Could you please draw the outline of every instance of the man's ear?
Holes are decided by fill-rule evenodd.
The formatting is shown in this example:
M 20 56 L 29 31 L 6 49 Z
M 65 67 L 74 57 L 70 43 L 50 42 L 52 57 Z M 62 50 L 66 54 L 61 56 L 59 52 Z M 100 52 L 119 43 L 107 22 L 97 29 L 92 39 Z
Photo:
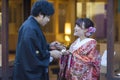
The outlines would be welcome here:
M 41 19 L 44 18 L 44 15 L 40 14 L 39 15 L 39 16 Z

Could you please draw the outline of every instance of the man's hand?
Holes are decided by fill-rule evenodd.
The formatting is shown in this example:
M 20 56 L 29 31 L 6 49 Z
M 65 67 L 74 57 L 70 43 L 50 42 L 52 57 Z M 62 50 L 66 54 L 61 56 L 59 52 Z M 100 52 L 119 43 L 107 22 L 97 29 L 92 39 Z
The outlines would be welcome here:
M 66 46 L 57 41 L 55 41 L 50 44 L 50 49 L 54 50 L 57 49 L 55 50 L 60 50 L 61 52 L 62 49 L 66 49 Z
M 61 52 L 57 50 L 52 50 L 51 52 L 50 50 L 50 55 L 55 58 L 60 58 L 62 56 L 62 52 Z
M 58 45 L 62 44 L 57 41 L 53 41 L 55 42 L 51 42 L 50 45 L 50 49 L 54 50 L 57 49 L 56 45 Z

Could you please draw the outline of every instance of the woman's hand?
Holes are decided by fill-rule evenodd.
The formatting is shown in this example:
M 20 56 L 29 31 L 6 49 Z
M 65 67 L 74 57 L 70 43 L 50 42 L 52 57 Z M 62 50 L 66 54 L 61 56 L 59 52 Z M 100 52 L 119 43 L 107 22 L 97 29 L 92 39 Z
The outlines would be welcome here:
M 65 49 L 61 50 L 62 54 L 62 55 L 66 55 L 71 54 L 69 50 L 63 50 Z

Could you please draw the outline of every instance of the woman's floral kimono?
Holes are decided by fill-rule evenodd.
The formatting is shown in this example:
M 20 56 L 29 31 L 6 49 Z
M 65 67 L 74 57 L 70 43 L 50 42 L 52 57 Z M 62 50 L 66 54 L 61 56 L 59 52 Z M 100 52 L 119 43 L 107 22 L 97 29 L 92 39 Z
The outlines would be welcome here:
M 88 38 L 81 41 L 80 41 L 79 37 L 70 47 L 69 51 L 73 54 L 71 55 L 64 56 L 61 58 L 60 67 L 60 76 L 66 75 L 65 76 L 66 80 L 99 80 L 100 70 L 100 54 L 97 52 L 96 47 L 97 43 L 96 40 L 92 39 L 93 38 Z

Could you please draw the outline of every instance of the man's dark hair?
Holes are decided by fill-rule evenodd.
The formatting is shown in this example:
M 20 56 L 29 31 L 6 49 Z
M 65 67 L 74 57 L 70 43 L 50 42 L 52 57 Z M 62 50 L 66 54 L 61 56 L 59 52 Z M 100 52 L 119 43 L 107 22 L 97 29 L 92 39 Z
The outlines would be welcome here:
M 54 9 L 52 3 L 51 3 L 47 1 L 38 1 L 34 3 L 31 10 L 31 15 L 35 16 L 35 17 L 39 15 L 40 14 L 50 16 L 54 14 Z

